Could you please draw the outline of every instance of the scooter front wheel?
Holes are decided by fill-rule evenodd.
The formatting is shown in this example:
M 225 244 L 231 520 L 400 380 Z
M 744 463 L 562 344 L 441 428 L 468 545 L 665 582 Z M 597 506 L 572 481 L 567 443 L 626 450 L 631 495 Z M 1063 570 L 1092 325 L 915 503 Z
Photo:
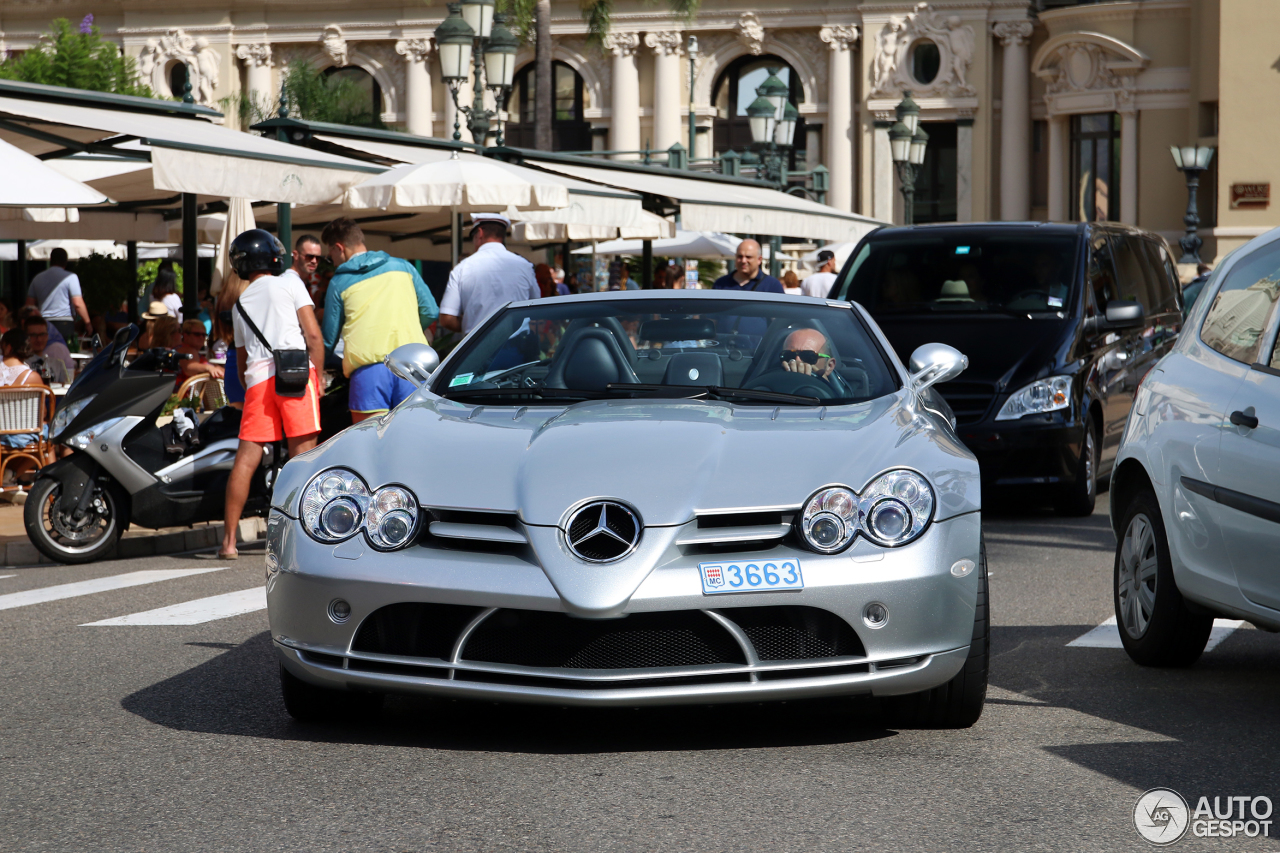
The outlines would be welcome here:
M 122 504 L 112 488 L 95 485 L 90 504 L 82 519 L 76 520 L 70 512 L 59 509 L 62 486 L 59 480 L 44 476 L 33 484 L 24 507 L 24 522 L 29 539 L 42 554 L 58 562 L 69 564 L 87 563 L 103 558 L 113 549 L 127 522 Z

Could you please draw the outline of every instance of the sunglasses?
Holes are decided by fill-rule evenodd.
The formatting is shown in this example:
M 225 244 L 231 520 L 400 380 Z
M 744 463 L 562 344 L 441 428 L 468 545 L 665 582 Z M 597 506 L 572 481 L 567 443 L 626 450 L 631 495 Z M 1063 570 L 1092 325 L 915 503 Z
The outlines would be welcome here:
M 809 350 L 784 350 L 781 354 L 781 360 L 788 361 L 798 359 L 808 364 L 813 365 L 821 358 L 830 358 L 830 354 L 819 353 Z
M 303 253 L 302 257 L 305 261 L 312 262 L 317 262 L 323 257 L 318 254 Z

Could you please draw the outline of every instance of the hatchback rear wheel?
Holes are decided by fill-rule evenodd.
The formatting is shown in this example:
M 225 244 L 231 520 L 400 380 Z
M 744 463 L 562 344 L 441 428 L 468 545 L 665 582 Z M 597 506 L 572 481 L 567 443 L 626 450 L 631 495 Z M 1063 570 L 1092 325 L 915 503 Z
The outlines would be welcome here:
M 1121 538 L 1117 545 L 1114 569 L 1114 605 L 1121 640 L 1129 656 L 1139 665 L 1163 667 L 1190 666 L 1203 652 L 1212 627 L 1213 617 L 1191 612 L 1177 587 L 1173 576 L 1169 546 L 1156 495 L 1149 490 L 1137 493 L 1124 511 Z

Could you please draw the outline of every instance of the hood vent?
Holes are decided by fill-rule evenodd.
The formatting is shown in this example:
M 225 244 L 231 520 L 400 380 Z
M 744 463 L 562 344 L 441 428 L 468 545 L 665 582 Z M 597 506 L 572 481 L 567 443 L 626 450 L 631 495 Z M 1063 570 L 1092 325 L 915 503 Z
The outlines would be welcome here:
M 794 511 L 781 511 L 776 510 L 727 513 L 701 514 L 697 517 L 696 524 L 686 525 L 677 537 L 676 545 L 691 546 L 740 545 L 744 543 L 758 543 L 769 545 L 784 538 L 789 534 Z
M 440 544 L 460 544 L 469 543 L 504 546 L 518 546 L 527 544 L 527 538 L 520 528 L 516 513 L 507 513 L 431 508 L 428 529 L 432 537 L 446 541 Z

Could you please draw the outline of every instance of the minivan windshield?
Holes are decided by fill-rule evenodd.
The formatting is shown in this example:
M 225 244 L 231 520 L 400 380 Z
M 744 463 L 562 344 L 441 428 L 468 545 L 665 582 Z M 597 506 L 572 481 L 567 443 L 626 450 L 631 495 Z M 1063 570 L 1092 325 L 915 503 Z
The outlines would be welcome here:
M 894 313 L 928 313 L 935 314 L 989 312 L 1016 314 L 1063 311 L 1071 300 L 1076 260 L 1076 238 L 1070 235 L 967 234 L 921 234 L 899 239 L 870 240 L 862 246 L 838 288 L 841 298 L 857 301 L 875 315 Z
M 433 390 L 442 396 L 463 402 L 502 405 L 560 405 L 588 399 L 664 398 L 728 400 L 735 403 L 777 405 L 825 405 L 863 402 L 898 390 L 897 374 L 861 319 L 850 309 L 800 301 L 731 299 L 687 296 L 670 298 L 561 300 L 505 309 L 473 334 L 433 379 Z

